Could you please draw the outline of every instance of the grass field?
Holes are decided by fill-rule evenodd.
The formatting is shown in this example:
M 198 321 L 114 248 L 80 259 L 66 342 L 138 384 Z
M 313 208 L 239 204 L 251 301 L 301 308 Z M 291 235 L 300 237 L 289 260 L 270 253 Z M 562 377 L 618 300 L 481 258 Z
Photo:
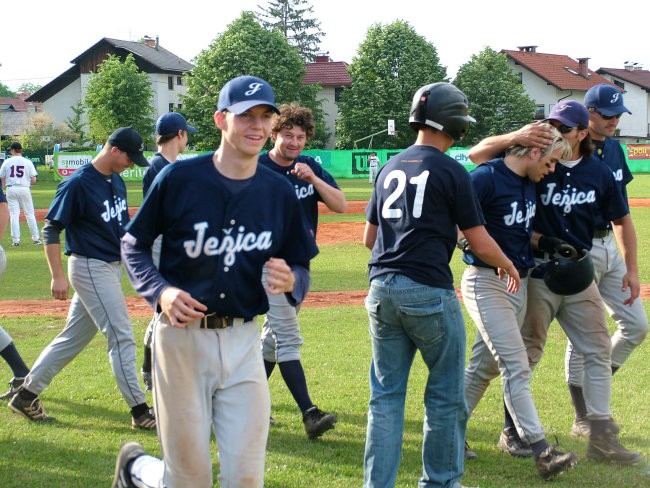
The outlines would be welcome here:
M 362 465 L 368 395 L 367 375 L 370 356 L 366 312 L 362 306 L 335 307 L 302 309 L 301 326 L 304 337 L 303 360 L 312 398 L 319 406 L 340 416 L 336 429 L 315 442 L 306 439 L 297 407 L 277 373 L 270 380 L 274 418 L 279 423 L 270 431 L 266 469 L 266 487 L 291 488 L 313 487 L 352 488 L 362 485 Z M 0 405 L 0 487 L 50 487 L 61 488 L 110 486 L 118 445 L 127 440 L 136 440 L 155 456 L 161 453 L 155 434 L 131 430 L 128 410 L 120 395 L 110 371 L 103 337 L 97 336 L 81 354 L 57 376 L 41 396 L 48 412 L 59 420 L 51 425 L 39 425 L 27 422 Z M 575 450 L 581 458 L 577 467 L 552 484 L 559 487 L 619 487 L 640 488 L 650 486 L 650 469 L 647 464 L 634 468 L 598 464 L 585 460 L 586 442 L 569 437 L 572 409 L 563 376 L 564 337 L 558 325 L 553 323 L 544 359 L 534 373 L 533 394 L 550 440 L 556 435 L 563 450 Z M 532 461 L 512 458 L 499 452 L 496 446 L 503 416 L 499 382 L 495 381 L 474 413 L 468 427 L 468 438 L 480 459 L 467 463 L 464 484 L 483 488 L 549 486 L 536 475 Z M 616 419 L 622 426 L 622 443 L 650 458 L 650 375 L 643 373 L 650 360 L 650 347 L 646 341 L 614 377 L 612 407 Z M 367 289 L 366 270 L 368 252 L 359 242 L 321 246 L 321 253 L 313 262 L 314 291 Z M 7 249 L 9 267 L 0 285 L 0 299 L 49 298 L 49 275 L 42 248 L 27 245 L 12 249 L 7 235 L 1 244 Z M 411 374 L 406 413 L 403 451 L 397 487 L 415 487 L 421 470 L 422 400 L 426 369 L 418 357 Z M 31 365 L 41 351 L 65 324 L 64 318 L 42 317 L 2 318 L 2 325 L 10 332 L 27 363 Z M 648 246 L 642 245 L 650 239 L 650 209 L 632 209 L 639 238 L 639 259 L 642 283 L 650 283 Z M 370 185 L 364 180 L 339 180 L 350 201 L 369 198 Z M 650 197 L 650 176 L 637 176 L 630 189 L 631 197 Z M 56 185 L 43 180 L 38 198 L 48 205 Z M 147 319 L 134 319 L 135 338 L 140 345 Z M 471 320 L 466 316 L 468 351 L 476 332 Z M 12 375 L 5 362 L 0 361 L 0 381 L 8 380 Z M 463 266 L 456 255 L 452 265 L 457 282 L 460 278 Z M 330 217 L 363 221 L 364 217 L 360 214 Z M 215 474 L 218 469 L 218 456 L 213 448 Z M 130 285 L 125 281 L 125 293 L 133 295 Z M 132 193 L 137 195 L 137 185 L 130 185 Z

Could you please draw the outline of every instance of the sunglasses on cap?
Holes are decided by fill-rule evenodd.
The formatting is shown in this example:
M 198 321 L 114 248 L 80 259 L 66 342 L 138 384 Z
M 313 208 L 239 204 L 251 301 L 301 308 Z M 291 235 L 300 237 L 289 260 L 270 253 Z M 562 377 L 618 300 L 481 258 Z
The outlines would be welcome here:
M 575 128 L 578 126 L 570 127 L 564 124 L 560 124 L 554 127 L 562 134 L 566 134 L 570 132 Z
M 594 111 L 598 113 L 604 120 L 610 120 L 616 118 L 616 119 L 620 119 L 621 118 L 623 114 L 622 113 L 620 114 L 612 115 L 608 116 L 603 114 L 597 110 L 594 109 Z

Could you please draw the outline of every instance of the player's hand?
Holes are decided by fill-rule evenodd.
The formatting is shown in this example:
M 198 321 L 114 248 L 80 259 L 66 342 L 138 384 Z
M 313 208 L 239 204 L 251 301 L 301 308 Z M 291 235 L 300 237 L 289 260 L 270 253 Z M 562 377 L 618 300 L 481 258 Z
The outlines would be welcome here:
M 456 247 L 462 251 L 464 253 L 471 254 L 472 252 L 471 246 L 465 237 L 461 237 L 456 243 Z
M 64 276 L 60 277 L 54 278 L 51 281 L 51 293 L 54 298 L 60 300 L 65 300 L 68 298 L 69 286 L 68 279 Z
M 315 176 L 312 169 L 308 164 L 300 163 L 296 163 L 291 173 L 296 175 L 299 179 L 311 182 Z
M 176 287 L 166 287 L 163 291 L 159 299 L 159 304 L 163 313 L 169 318 L 170 322 L 173 327 L 185 327 L 193 321 L 204 317 L 204 312 L 208 310 L 205 305 L 195 299 L 188 293 Z
M 521 286 L 521 280 L 519 272 L 512 262 L 504 268 L 498 268 L 498 274 L 500 279 L 504 279 L 507 275 L 507 291 L 514 294 L 518 292 Z
M 284 259 L 274 258 L 270 258 L 265 265 L 267 270 L 266 282 L 267 280 L 266 289 L 270 294 L 290 293 L 293 290 L 295 282 L 295 277 L 289 265 L 285 261 Z
M 630 293 L 630 297 L 625 300 L 624 303 L 626 305 L 632 305 L 635 300 L 640 296 L 640 284 L 637 272 L 627 272 L 624 276 L 622 280 L 622 291 L 625 292 L 629 287 Z
M 516 144 L 525 147 L 536 147 L 541 149 L 545 149 L 552 143 L 554 138 L 552 132 L 548 128 L 543 126 L 541 122 L 534 122 L 536 123 L 529 124 L 515 131 L 514 136 Z

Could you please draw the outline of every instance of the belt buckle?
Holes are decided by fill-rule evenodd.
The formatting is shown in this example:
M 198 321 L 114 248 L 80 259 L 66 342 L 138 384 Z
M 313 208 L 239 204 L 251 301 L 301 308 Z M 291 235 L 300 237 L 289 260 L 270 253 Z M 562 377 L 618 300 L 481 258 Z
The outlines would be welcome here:
M 200 328 L 205 329 L 224 329 L 229 327 L 229 317 L 219 316 L 215 313 L 211 313 L 202 317 L 200 324 Z

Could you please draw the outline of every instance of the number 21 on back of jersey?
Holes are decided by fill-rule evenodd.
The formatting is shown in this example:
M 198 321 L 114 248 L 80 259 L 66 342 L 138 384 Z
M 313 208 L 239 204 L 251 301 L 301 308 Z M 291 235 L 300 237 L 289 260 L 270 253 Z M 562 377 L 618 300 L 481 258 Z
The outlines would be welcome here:
M 386 176 L 383 187 L 386 189 L 391 185 L 392 180 L 396 180 L 397 184 L 394 190 L 386 199 L 382 207 L 382 217 L 385 219 L 398 219 L 402 218 L 403 212 L 402 208 L 393 207 L 393 205 L 402 195 L 406 189 L 407 181 L 407 176 L 403 170 L 393 170 Z M 422 214 L 422 209 L 426 184 L 429 174 L 428 169 L 417 176 L 411 177 L 408 183 L 416 186 L 415 195 L 412 208 L 412 217 L 419 218 Z

